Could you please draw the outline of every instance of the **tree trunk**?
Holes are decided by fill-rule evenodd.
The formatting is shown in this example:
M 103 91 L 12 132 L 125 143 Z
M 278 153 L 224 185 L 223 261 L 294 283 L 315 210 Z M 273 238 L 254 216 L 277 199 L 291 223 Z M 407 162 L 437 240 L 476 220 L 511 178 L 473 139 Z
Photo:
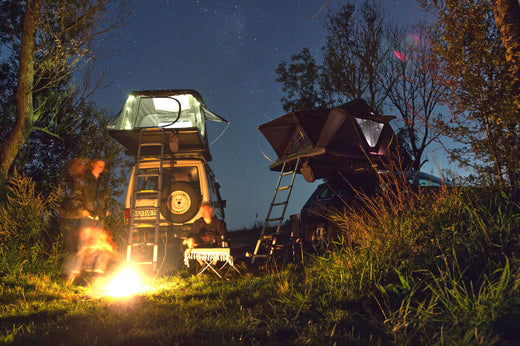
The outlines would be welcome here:
M 515 199 L 520 200 L 520 169 L 518 163 L 520 148 L 520 139 L 518 133 L 518 124 L 520 121 L 520 5 L 518 0 L 493 0 L 493 4 L 495 23 L 499 30 L 502 44 L 506 49 L 506 61 L 508 64 L 508 69 L 513 78 L 514 99 L 517 111 L 518 121 L 513 122 L 509 127 L 508 140 L 511 152 L 508 162 L 507 172 L 511 183 Z
M 34 123 L 33 104 L 34 60 L 35 62 L 35 43 L 38 17 L 41 5 L 43 0 L 28 0 L 24 16 L 20 50 L 16 97 L 17 111 L 17 120 L 11 132 L 0 147 L 0 182 L 5 184 L 10 168 L 32 129 Z
M 493 0 L 495 23 L 500 32 L 501 40 L 503 45 L 506 49 L 506 60 L 508 63 L 509 69 L 513 76 L 514 80 L 514 88 L 516 97 L 515 101 L 518 108 L 520 109 L 520 6 L 518 0 Z

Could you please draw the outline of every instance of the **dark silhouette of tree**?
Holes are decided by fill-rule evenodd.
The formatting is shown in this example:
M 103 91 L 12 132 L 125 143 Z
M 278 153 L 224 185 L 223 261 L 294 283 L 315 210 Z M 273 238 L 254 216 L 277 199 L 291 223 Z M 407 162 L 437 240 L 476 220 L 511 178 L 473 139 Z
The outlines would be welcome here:
M 357 8 L 353 5 L 349 4 L 328 15 L 326 24 L 327 32 L 327 43 L 324 49 L 323 72 L 323 92 L 331 96 L 331 101 L 337 104 L 359 98 L 365 99 L 371 108 L 381 113 L 387 96 L 387 87 L 384 83 L 382 78 L 389 51 L 388 47 L 385 43 L 388 29 L 381 3 L 374 1 L 366 1 Z
M 277 75 L 276 81 L 283 84 L 283 90 L 288 95 L 281 98 L 284 111 L 295 111 L 307 109 L 316 109 L 326 107 L 325 101 L 320 96 L 320 74 L 321 66 L 317 65 L 308 48 L 303 48 L 301 52 L 291 57 L 291 63 L 281 62 L 275 71 Z
M 435 129 L 435 124 L 438 118 L 437 106 L 442 103 L 445 92 L 444 78 L 439 69 L 439 62 L 436 56 L 432 54 L 429 39 L 422 34 L 425 30 L 421 24 L 403 30 L 396 27 L 392 32 L 393 37 L 390 43 L 394 46 L 393 53 L 389 59 L 389 71 L 385 75 L 389 102 L 392 108 L 398 110 L 404 126 L 400 129 L 400 137 L 410 146 L 409 150 L 413 157 L 411 168 L 418 171 L 425 162 L 423 155 L 427 147 L 439 138 L 442 134 Z
M 14 162 L 35 130 L 60 139 L 60 131 L 65 129 L 78 120 L 77 115 L 70 111 L 72 99 L 76 106 L 85 102 L 89 88 L 84 85 L 77 89 L 73 83 L 73 74 L 95 58 L 97 53 L 94 48 L 97 38 L 122 24 L 125 5 L 123 0 L 68 1 L 34 0 L 21 1 L 5 0 L 0 3 L 2 24 L 0 28 L 0 42 L 11 54 L 8 61 L 2 63 L 2 71 L 7 77 L 1 84 L 9 86 L 11 91 L 2 91 L 8 97 L 2 101 L 2 118 L 14 120 L 14 124 L 3 121 L 1 127 L 2 144 L 0 146 L 0 180 L 5 181 Z M 104 15 L 108 10 L 108 5 L 117 1 L 121 8 L 109 22 Z M 15 104 L 10 103 L 14 98 Z
M 323 50 L 323 63 L 318 66 L 307 48 L 291 58 L 292 64 L 282 62 L 276 70 L 277 76 L 276 81 L 283 83 L 287 96 L 282 98 L 282 104 L 285 110 L 300 110 L 332 106 L 347 102 L 357 98 L 364 98 L 373 109 L 380 112 L 382 108 L 387 92 L 383 83 L 382 73 L 388 51 L 384 44 L 385 28 L 385 22 L 381 5 L 373 1 L 364 3 L 357 9 L 352 3 L 342 7 L 337 11 L 329 13 L 326 20 L 327 34 L 327 42 Z

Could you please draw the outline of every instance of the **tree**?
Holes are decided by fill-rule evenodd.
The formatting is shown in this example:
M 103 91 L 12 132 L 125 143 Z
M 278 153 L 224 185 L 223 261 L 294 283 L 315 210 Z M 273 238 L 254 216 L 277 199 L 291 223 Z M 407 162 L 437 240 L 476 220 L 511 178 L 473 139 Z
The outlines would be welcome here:
M 520 5 L 518 0 L 493 0 L 493 7 L 495 23 L 500 33 L 501 41 L 506 50 L 505 57 L 509 70 L 514 79 L 513 86 L 517 106 L 520 110 Z
M 120 25 L 124 17 L 124 2 L 120 1 L 121 11 L 117 13 L 113 21 L 108 23 L 103 21 L 109 4 L 118 0 L 73 1 L 29 0 L 25 2 L 6 0 L 1 3 L 4 22 L 2 28 L 1 43 L 9 47 L 11 54 L 11 71 L 18 70 L 15 82 L 16 113 L 14 117 L 16 121 L 12 128 L 3 127 L 5 137 L 0 147 L 0 180 L 5 181 L 16 157 L 36 127 L 38 121 L 41 125 L 37 129 L 53 136 L 52 130 L 56 125 L 57 115 L 61 112 L 60 105 L 64 99 L 77 95 L 73 90 L 71 81 L 74 73 L 95 57 L 94 43 L 97 37 Z M 14 109 L 3 104 L 2 112 Z M 65 122 L 74 121 L 74 117 L 61 120 Z M 18 22 L 23 23 L 20 29 Z M 52 105 L 49 101 L 56 101 Z
M 326 102 L 320 96 L 320 76 L 321 67 L 317 65 L 308 48 L 303 48 L 301 52 L 291 57 L 292 64 L 281 62 L 275 71 L 277 75 L 276 81 L 283 83 L 283 90 L 288 95 L 281 98 L 284 111 L 295 111 L 307 109 L 318 109 L 326 106 Z
M 288 96 L 281 99 L 284 109 L 299 110 L 334 106 L 358 98 L 365 98 L 369 104 L 374 110 L 381 111 L 387 92 L 382 82 L 382 72 L 387 54 L 384 44 L 385 23 L 381 5 L 373 1 L 363 3 L 358 10 L 352 3 L 342 7 L 337 11 L 329 13 L 326 20 L 327 33 L 327 43 L 323 50 L 323 62 L 321 66 L 317 64 L 307 48 L 291 58 L 292 64 L 282 62 L 276 70 L 277 77 L 276 81 L 284 84 L 283 92 L 287 92 Z
M 428 38 L 420 34 L 425 31 L 423 25 L 411 26 L 411 30 L 402 30 L 398 28 L 392 30 L 393 38 L 391 42 L 394 47 L 394 55 L 389 57 L 389 72 L 385 74 L 389 103 L 398 111 L 404 125 L 400 131 L 401 136 L 410 147 L 409 151 L 413 157 L 410 169 L 418 171 L 425 162 L 423 155 L 427 147 L 440 138 L 440 133 L 435 131 L 436 111 L 438 105 L 442 103 L 445 92 L 444 78 L 439 69 L 439 63 L 435 55 L 431 51 L 431 46 Z
M 483 178 L 498 182 L 501 186 L 511 186 L 518 188 L 518 175 L 520 164 L 518 109 L 516 105 L 515 77 L 511 72 L 507 59 L 508 53 L 501 40 L 501 35 L 496 24 L 491 0 L 459 0 L 435 1 L 421 0 L 422 5 L 438 20 L 430 28 L 433 50 L 442 62 L 440 66 L 442 73 L 449 77 L 446 81 L 447 95 L 451 116 L 448 121 L 443 122 L 443 129 L 463 146 L 450 152 L 452 157 L 463 164 L 473 167 Z
M 494 0 L 493 4 L 495 23 L 500 33 L 501 41 L 506 50 L 505 57 L 508 69 L 512 77 L 513 96 L 516 104 L 516 124 L 514 120 L 510 122 L 508 132 L 508 141 L 512 152 L 520 152 L 520 136 L 517 134 L 520 133 L 520 3 L 516 0 Z M 518 198 L 520 198 L 520 170 L 519 166 L 511 168 L 511 174 L 510 181 L 512 181 L 513 194 Z M 510 159 L 517 162 L 518 156 L 512 155 Z
M 436 108 L 441 101 L 443 85 L 437 81 L 440 77 L 437 67 L 437 62 L 430 54 L 428 41 L 423 38 L 412 44 L 406 44 L 408 38 L 414 34 L 393 27 L 385 18 L 382 4 L 374 1 L 366 1 L 358 8 L 349 4 L 327 15 L 327 44 L 323 51 L 323 65 L 317 65 L 307 49 L 292 57 L 293 64 L 282 62 L 277 69 L 277 81 L 284 84 L 283 90 L 289 95 L 281 100 L 285 110 L 300 110 L 316 108 L 325 106 L 330 107 L 358 98 L 365 98 L 371 107 L 380 113 L 389 105 L 398 111 L 404 127 L 398 131 L 403 146 L 409 147 L 409 152 L 413 157 L 410 169 L 419 170 L 424 162 L 423 155 L 426 149 L 439 135 L 433 131 L 432 123 Z M 400 60 L 394 52 L 403 53 Z
M 13 161 L 31 130 L 32 124 L 37 116 L 34 112 L 33 107 L 33 92 L 32 94 L 34 75 L 34 58 L 36 50 L 36 40 L 37 22 L 43 0 L 28 0 L 25 11 L 20 44 L 18 81 L 17 85 L 16 100 L 17 120 L 12 130 L 0 147 L 0 180 L 5 181 L 9 169 Z
M 385 19 L 382 4 L 375 1 L 364 1 L 358 9 L 353 5 L 349 4 L 328 15 L 326 24 L 327 32 L 327 43 L 324 49 L 323 70 L 323 92 L 330 95 L 332 103 L 344 102 L 358 98 L 364 98 L 371 107 L 381 114 L 388 90 L 382 78 L 389 50 L 385 43 L 385 36 L 387 32 L 387 23 Z

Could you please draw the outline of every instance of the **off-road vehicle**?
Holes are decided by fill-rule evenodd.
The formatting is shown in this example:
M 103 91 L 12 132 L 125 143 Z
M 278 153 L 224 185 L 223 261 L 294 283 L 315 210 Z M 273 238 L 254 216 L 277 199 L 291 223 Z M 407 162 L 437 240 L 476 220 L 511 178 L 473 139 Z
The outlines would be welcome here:
M 206 125 L 207 120 L 222 122 L 228 121 L 208 110 L 200 94 L 193 90 L 160 90 L 156 91 L 136 91 L 129 96 L 124 107 L 118 115 L 109 125 L 109 133 L 125 147 L 128 154 L 136 157 L 129 182 L 125 202 L 125 215 L 127 220 L 129 235 L 127 254 L 127 262 L 134 263 L 152 264 L 155 270 L 159 256 L 158 252 L 164 247 L 164 256 L 168 254 L 167 247 L 177 254 L 180 250 L 178 242 L 171 239 L 181 239 L 186 236 L 191 224 L 200 217 L 199 208 L 202 201 L 210 201 L 214 207 L 218 218 L 225 220 L 224 208 L 226 203 L 221 198 L 218 184 L 208 162 L 212 159 L 209 149 Z

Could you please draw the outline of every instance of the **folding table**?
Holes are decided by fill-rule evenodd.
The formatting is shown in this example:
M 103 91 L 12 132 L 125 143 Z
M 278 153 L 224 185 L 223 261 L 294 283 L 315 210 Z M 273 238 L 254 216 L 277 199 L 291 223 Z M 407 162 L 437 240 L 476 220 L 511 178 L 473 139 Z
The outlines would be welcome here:
M 224 268 L 228 266 L 233 269 L 240 274 L 240 271 L 235 267 L 234 262 L 233 256 L 231 255 L 230 248 L 193 248 L 185 251 L 184 258 L 184 262 L 187 267 L 189 267 L 189 260 L 191 259 L 195 260 L 202 261 L 203 264 L 201 270 L 196 274 L 199 275 L 205 271 L 205 270 L 210 269 L 218 276 L 222 279 L 222 272 Z M 224 264 L 219 267 L 215 264 L 214 266 L 213 262 L 224 262 Z

